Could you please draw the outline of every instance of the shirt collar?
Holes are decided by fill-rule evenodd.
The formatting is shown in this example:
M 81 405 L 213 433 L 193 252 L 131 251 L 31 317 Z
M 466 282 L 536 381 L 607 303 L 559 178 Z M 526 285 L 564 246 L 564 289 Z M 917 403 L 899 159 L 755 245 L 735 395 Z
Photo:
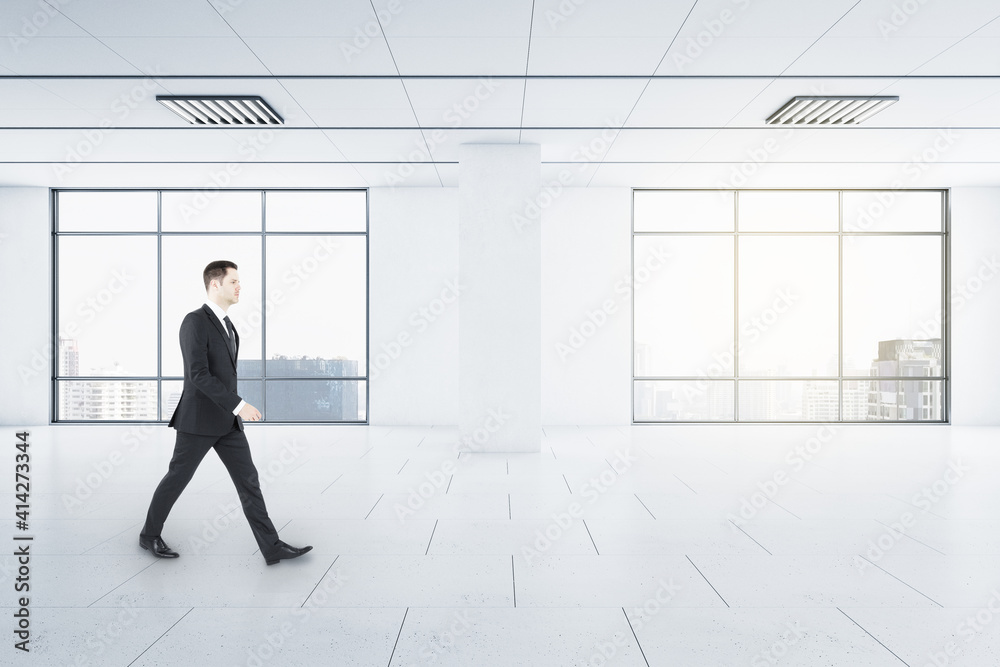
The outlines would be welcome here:
M 226 316 L 226 312 L 219 306 L 210 300 L 206 300 L 206 305 L 208 305 L 213 312 L 224 325 L 225 323 L 224 319 Z

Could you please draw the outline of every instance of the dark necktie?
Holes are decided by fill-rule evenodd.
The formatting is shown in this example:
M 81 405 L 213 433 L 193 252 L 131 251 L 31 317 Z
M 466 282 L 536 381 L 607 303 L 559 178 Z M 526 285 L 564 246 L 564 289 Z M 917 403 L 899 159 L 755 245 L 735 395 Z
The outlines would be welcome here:
M 223 318 L 228 331 L 229 337 L 229 345 L 231 353 L 235 359 L 237 353 L 236 349 L 235 330 L 231 320 L 228 315 Z

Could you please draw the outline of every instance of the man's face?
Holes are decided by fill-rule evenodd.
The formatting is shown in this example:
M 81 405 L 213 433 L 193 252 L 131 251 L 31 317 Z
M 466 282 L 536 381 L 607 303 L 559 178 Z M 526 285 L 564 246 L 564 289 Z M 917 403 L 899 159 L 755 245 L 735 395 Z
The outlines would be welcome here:
M 222 280 L 219 289 L 220 300 L 229 306 L 239 302 L 240 284 L 238 270 L 229 268 L 226 274 Z

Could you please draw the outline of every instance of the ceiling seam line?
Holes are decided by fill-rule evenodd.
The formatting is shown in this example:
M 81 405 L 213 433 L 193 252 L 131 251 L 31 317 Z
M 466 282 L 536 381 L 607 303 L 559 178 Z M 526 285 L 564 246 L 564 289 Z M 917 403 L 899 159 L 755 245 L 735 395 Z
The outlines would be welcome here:
M 393 52 L 389 43 L 377 11 L 374 6 L 374 0 L 369 0 L 372 11 L 395 69 L 405 96 L 409 105 L 422 140 L 429 160 L 433 167 L 437 178 L 441 187 L 444 187 L 443 181 L 435 163 L 433 161 L 433 155 L 425 134 L 410 97 L 404 81 L 400 72 Z M 413 164 L 412 162 L 402 164 Z
M 306 109 L 288 89 L 280 79 L 276 77 L 272 71 L 260 57 L 249 45 L 222 14 L 216 5 L 209 0 L 206 0 L 219 17 L 268 73 L 271 77 L 285 92 L 302 111 L 309 120 L 318 128 L 318 124 L 312 116 Z M 324 138 L 335 150 L 346 158 L 346 154 L 342 151 L 325 131 L 322 131 Z M 355 171 L 362 180 L 370 186 L 370 183 L 365 176 L 355 169 Z
M 647 78 L 646 82 L 628 113 L 623 121 L 619 130 L 612 139 L 591 176 L 588 180 L 587 187 L 589 187 L 599 170 L 605 156 L 609 154 L 629 119 L 641 100 L 653 78 Z M 673 46 L 697 5 L 700 0 L 694 0 L 683 21 L 682 21 L 657 64 L 652 71 L 652 75 L 654 76 Z

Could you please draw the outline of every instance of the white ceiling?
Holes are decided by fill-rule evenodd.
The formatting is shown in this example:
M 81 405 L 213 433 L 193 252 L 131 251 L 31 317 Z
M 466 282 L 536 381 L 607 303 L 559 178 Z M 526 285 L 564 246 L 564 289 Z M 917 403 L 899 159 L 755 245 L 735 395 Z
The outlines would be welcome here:
M 1000 5 L 990 0 L 573 0 L 53 0 L 3 0 L 0 11 L 0 185 L 208 187 L 220 171 L 230 171 L 232 186 L 456 186 L 459 148 L 462 143 L 536 143 L 542 146 L 543 178 L 585 186 L 878 186 L 931 187 L 1000 184 Z M 190 128 L 155 102 L 156 94 L 261 94 L 287 122 L 273 130 Z M 794 95 L 899 95 L 899 102 L 857 128 L 771 129 L 763 120 Z

